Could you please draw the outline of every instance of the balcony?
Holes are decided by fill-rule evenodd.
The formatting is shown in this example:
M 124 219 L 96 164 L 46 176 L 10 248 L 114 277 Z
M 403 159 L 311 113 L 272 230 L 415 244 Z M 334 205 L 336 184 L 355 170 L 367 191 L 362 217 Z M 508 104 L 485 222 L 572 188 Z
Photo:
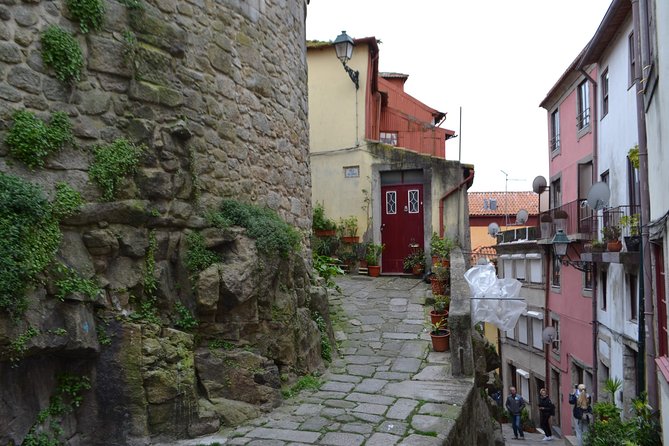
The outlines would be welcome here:
M 552 222 L 547 233 L 545 230 L 543 234 L 539 233 L 539 237 L 544 238 L 552 238 L 558 229 L 563 229 L 565 233 L 573 239 L 589 240 L 593 239 L 592 234 L 596 231 L 596 227 L 592 224 L 597 222 L 593 220 L 594 213 L 593 210 L 587 207 L 584 199 L 580 199 L 540 213 L 539 221 L 546 218 L 545 216 L 551 217 Z M 560 214 L 564 215 L 562 211 L 567 215 L 566 220 L 561 221 Z

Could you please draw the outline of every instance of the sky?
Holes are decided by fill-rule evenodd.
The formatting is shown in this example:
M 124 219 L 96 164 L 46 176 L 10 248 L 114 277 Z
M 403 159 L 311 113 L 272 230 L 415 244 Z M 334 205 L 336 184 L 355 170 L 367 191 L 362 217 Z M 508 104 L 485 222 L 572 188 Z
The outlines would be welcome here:
M 379 70 L 409 74 L 404 90 L 427 105 L 448 114 L 442 127 L 455 130 L 459 137 L 446 142 L 447 159 L 457 159 L 461 151 L 461 162 L 474 164 L 476 173 L 471 191 L 527 191 L 532 189 L 532 180 L 539 175 L 548 176 L 547 112 L 538 105 L 595 33 L 612 0 L 413 0 L 311 0 L 307 10 L 306 35 L 308 40 L 332 41 L 344 30 L 353 38 L 374 37 L 380 40 Z

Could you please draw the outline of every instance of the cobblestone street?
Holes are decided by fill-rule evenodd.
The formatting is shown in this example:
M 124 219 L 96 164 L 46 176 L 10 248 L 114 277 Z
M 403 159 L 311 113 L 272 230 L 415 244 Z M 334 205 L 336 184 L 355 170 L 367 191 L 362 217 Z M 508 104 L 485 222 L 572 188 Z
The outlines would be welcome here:
M 414 278 L 396 277 L 371 278 L 360 276 L 345 276 L 337 281 L 343 292 L 331 298 L 331 305 L 342 310 L 344 315 L 336 330 L 341 356 L 333 362 L 323 377 L 324 382 L 318 391 L 303 391 L 272 412 L 235 429 L 212 436 L 180 442 L 181 445 L 208 445 L 218 443 L 226 445 L 276 446 L 305 444 L 354 446 L 393 445 L 422 446 L 441 445 L 459 415 L 461 406 L 473 385 L 472 379 L 455 379 L 450 377 L 449 354 L 432 352 L 426 326 L 424 299 L 431 293 L 428 285 Z

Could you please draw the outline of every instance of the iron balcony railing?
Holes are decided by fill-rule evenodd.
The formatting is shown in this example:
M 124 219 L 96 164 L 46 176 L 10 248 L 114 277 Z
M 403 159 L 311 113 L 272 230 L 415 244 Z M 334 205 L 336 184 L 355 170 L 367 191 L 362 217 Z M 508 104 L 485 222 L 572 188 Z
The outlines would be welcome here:
M 567 235 L 574 234 L 583 234 L 582 238 L 590 238 L 596 228 L 593 228 L 593 210 L 585 205 L 585 199 L 579 199 L 540 213 L 539 220 L 539 227 L 541 230 L 541 221 L 551 224 L 544 226 L 543 234 L 540 234 L 541 238 L 552 237 L 558 229 L 562 229 Z M 546 231 L 548 225 L 548 233 Z M 544 220 L 551 220 L 547 222 Z
M 589 107 L 577 115 L 576 119 L 577 123 L 577 130 L 581 130 L 589 126 L 590 122 L 590 109 Z

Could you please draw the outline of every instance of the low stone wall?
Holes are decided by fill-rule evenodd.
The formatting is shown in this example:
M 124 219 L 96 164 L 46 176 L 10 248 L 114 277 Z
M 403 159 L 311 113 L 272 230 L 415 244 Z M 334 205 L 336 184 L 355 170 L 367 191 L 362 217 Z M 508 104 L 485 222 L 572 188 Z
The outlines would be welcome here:
M 461 250 L 457 249 L 451 253 L 451 299 L 448 322 L 451 330 L 450 343 L 452 365 L 451 370 L 454 377 L 465 376 L 469 377 L 474 375 L 474 354 L 472 344 L 472 328 L 470 298 L 469 288 L 464 278 L 464 274 L 468 268 Z

